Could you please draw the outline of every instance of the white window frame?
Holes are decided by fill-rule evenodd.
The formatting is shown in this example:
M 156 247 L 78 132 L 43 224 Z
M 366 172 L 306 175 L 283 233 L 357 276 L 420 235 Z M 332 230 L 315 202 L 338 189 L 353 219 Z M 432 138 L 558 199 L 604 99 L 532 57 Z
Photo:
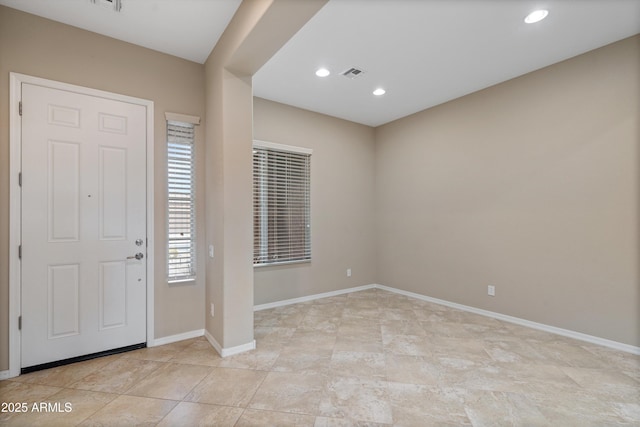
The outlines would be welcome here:
M 260 250 L 256 252 L 256 246 L 257 242 L 254 239 L 254 248 L 253 252 L 254 260 L 254 267 L 260 267 L 284 264 L 301 263 L 307 263 L 311 261 L 311 227 L 310 223 L 311 211 L 310 195 L 311 179 L 310 170 L 309 168 L 307 179 L 307 191 L 305 211 L 306 221 L 306 242 L 308 250 L 303 259 L 282 259 L 264 260 L 269 250 L 267 240 L 267 227 L 263 227 L 259 230 L 262 237 L 260 240 L 262 242 Z M 314 153 L 312 149 L 257 140 L 254 140 L 253 144 L 254 152 L 258 149 L 276 151 L 286 153 L 302 154 L 310 157 Z M 260 197 L 260 205 L 266 204 L 268 196 L 263 190 L 256 194 L 255 181 L 254 182 L 254 204 L 256 197 Z M 260 224 L 268 224 L 267 218 L 269 214 L 263 210 L 259 213 L 263 218 Z M 254 222 L 257 214 L 254 211 Z M 260 254 L 257 261 L 256 253 Z M 254 224 L 254 234 L 256 225 Z
M 167 134 L 167 207 L 166 236 L 167 240 L 166 249 L 166 267 L 167 281 L 171 283 L 183 282 L 196 280 L 196 259 L 197 255 L 196 246 L 196 183 L 195 156 L 196 152 L 195 145 L 195 126 L 200 123 L 200 117 L 168 112 L 165 114 Z M 172 189 L 169 172 L 170 167 L 175 167 L 176 159 L 171 157 L 169 134 L 170 126 L 179 126 L 190 127 L 193 129 L 192 138 L 181 143 L 185 149 L 189 148 L 190 159 L 188 159 L 190 163 L 189 174 L 190 183 L 188 203 L 190 207 L 189 228 L 189 249 L 188 247 L 190 269 L 189 273 L 179 275 L 172 271 L 170 260 L 172 251 L 176 249 L 171 245 L 177 240 L 172 235 L 172 214 L 171 195 L 175 188 Z

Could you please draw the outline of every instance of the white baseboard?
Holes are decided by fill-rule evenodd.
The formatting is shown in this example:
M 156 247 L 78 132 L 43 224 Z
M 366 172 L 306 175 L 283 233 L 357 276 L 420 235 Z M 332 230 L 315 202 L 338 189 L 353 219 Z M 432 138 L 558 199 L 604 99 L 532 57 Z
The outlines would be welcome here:
M 399 294 L 421 300 L 442 305 L 477 314 L 519 325 L 563 336 L 629 353 L 640 355 L 640 347 L 638 347 L 623 343 L 574 331 L 561 328 L 503 314 L 443 300 L 382 285 L 375 284 L 375 288 Z
M 204 335 L 209 342 L 222 358 L 226 357 L 231 356 L 248 351 L 256 349 L 256 341 L 254 340 L 248 343 L 237 346 L 227 348 L 223 348 L 217 341 L 209 332 L 205 330 Z
M 288 305 L 300 303 L 344 294 L 376 288 L 377 285 L 371 284 L 373 285 L 367 285 L 333 291 L 296 298 L 273 302 L 254 306 L 254 311 L 258 311 L 280 307 Z
M 168 344 L 193 338 L 200 337 L 204 335 L 204 329 L 198 329 L 200 330 L 195 330 L 183 333 L 173 335 L 154 339 L 152 344 L 147 343 L 149 347 L 153 347 Z
M 204 334 L 205 337 L 218 353 L 219 354 L 221 355 L 222 351 L 222 347 L 212 335 L 205 329 Z
M 10 370 L 3 370 L 5 371 L 0 371 L 0 380 L 4 380 L 10 378 L 11 376 L 10 374 Z
M 378 289 L 445 306 L 493 318 L 515 324 L 555 334 L 633 354 L 640 355 L 640 347 L 635 346 L 599 337 L 561 328 L 503 314 L 473 307 L 427 296 L 379 284 L 371 284 L 362 286 L 344 289 L 330 292 L 312 295 L 264 304 L 254 306 L 254 311 L 264 310 L 338 295 L 371 289 Z

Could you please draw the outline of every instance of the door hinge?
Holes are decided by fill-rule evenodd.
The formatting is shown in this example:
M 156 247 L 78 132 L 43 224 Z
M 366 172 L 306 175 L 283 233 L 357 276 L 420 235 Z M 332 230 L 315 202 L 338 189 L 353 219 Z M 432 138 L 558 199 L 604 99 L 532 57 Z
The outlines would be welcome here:
M 21 330 L 22 328 L 22 316 L 19 316 L 18 319 L 18 329 Z
M 22 101 L 19 101 L 19 115 L 22 116 Z
M 18 252 L 19 259 L 22 259 L 22 247 L 23 246 L 19 245 Z
M 21 188 L 22 185 L 22 172 L 19 172 L 18 175 L 18 183 Z

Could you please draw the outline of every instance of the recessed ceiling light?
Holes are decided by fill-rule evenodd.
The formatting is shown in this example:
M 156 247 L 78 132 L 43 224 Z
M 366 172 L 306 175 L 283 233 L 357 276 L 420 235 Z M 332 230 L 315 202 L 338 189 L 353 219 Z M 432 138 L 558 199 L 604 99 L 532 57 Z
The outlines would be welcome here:
M 122 7 L 121 0 L 90 0 L 91 3 L 107 8 L 111 8 L 116 12 L 120 12 Z
M 540 9 L 542 10 L 536 10 L 532 12 L 525 17 L 524 22 L 529 24 L 538 22 L 546 18 L 549 13 L 548 10 Z
M 328 69 L 324 68 L 320 68 L 314 73 L 319 77 L 326 77 L 330 75 L 330 71 Z
M 387 92 L 385 90 L 381 88 L 378 88 L 373 91 L 373 93 L 374 95 L 379 96 L 383 95 Z

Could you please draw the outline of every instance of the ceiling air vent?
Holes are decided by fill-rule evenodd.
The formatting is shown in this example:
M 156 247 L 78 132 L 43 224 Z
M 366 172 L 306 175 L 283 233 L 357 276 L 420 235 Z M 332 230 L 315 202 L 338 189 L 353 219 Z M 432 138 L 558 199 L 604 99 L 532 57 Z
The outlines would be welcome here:
M 364 71 L 353 67 L 343 72 L 342 75 L 348 78 L 353 79 L 354 79 L 364 74 Z
M 116 12 L 120 12 L 122 7 L 121 0 L 90 0 L 90 3 L 107 8 L 114 10 Z

